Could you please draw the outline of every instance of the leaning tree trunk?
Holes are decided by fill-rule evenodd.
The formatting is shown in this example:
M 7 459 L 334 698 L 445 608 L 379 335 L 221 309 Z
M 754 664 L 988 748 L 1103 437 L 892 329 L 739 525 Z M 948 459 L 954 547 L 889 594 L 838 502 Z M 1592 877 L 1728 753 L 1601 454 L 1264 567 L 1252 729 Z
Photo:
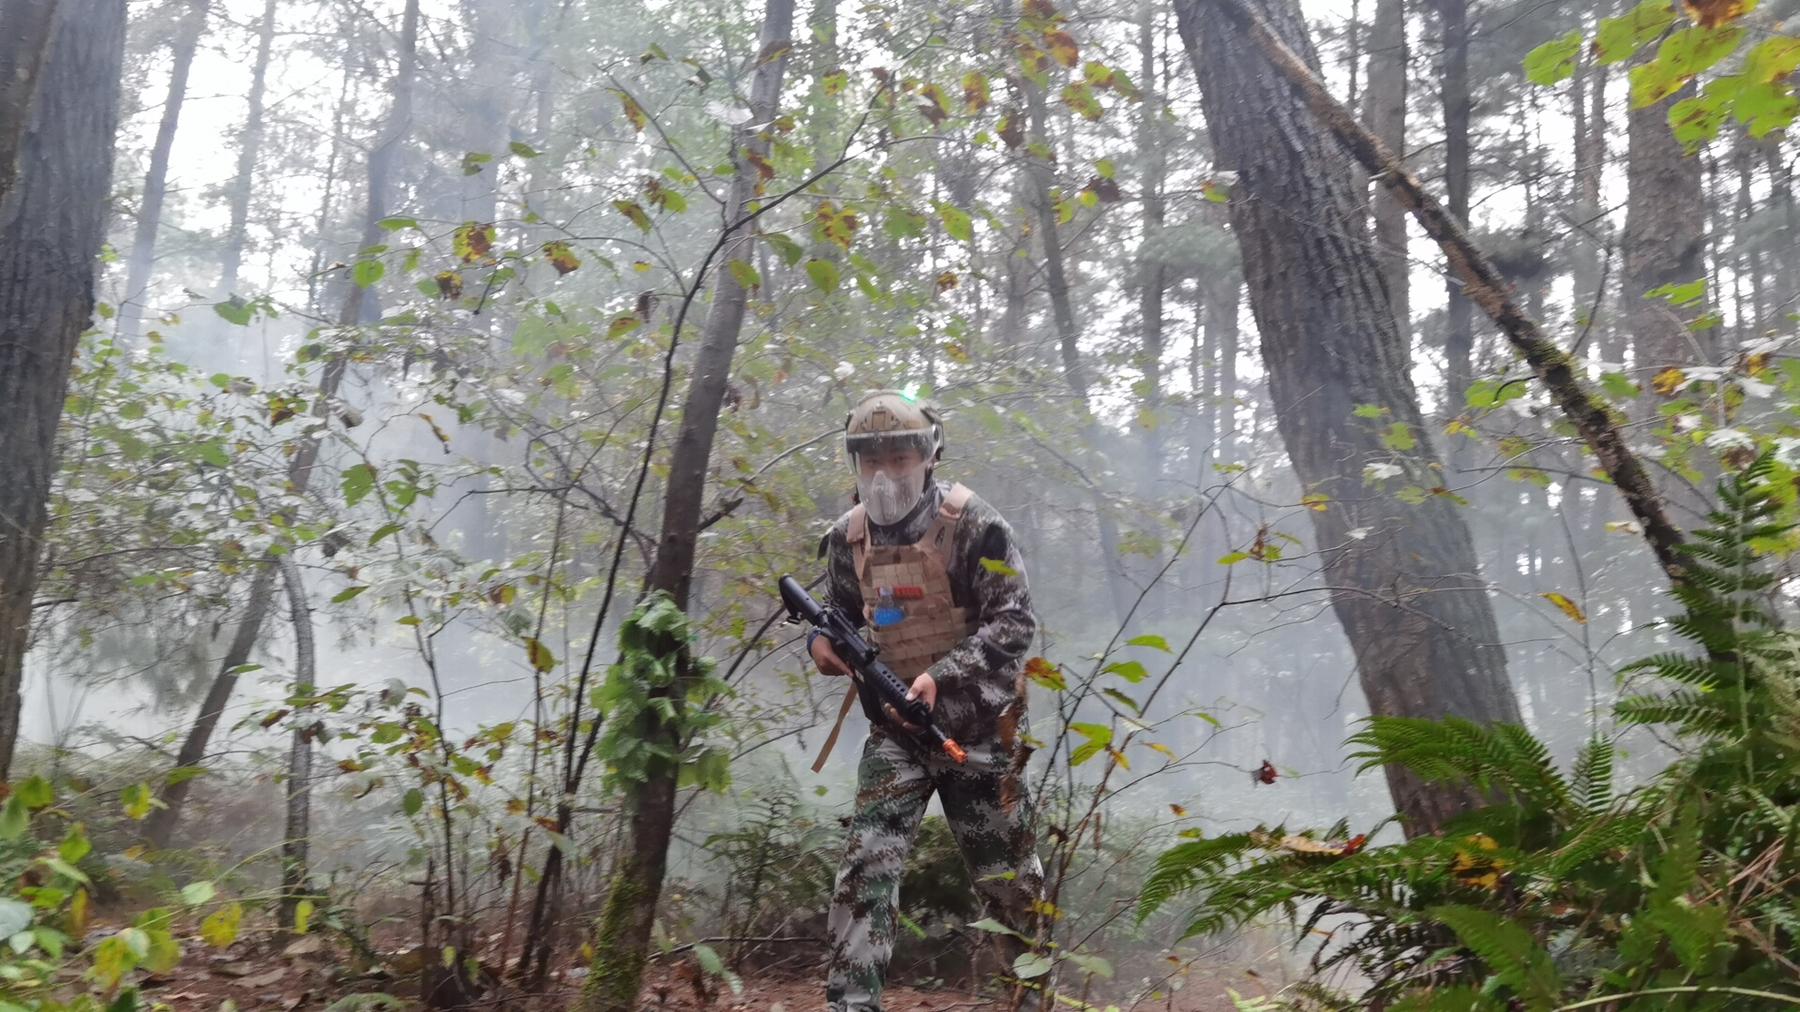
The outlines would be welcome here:
M 675 820 L 679 761 L 652 759 L 645 779 L 627 791 L 628 841 L 612 879 L 606 905 L 594 932 L 592 968 L 579 1005 L 582 1012 L 635 1012 Z M 748 293 L 733 270 L 716 273 L 713 300 L 704 324 L 667 475 L 663 519 L 656 557 L 647 581 L 647 591 L 667 593 L 678 607 L 687 608 L 694 567 L 706 479 L 721 407 L 747 307 Z M 722 220 L 737 232 L 725 236 L 719 254 L 727 262 L 742 258 L 752 249 L 753 231 L 742 222 L 762 193 L 758 166 L 766 163 L 791 41 L 793 0 L 768 0 L 749 100 L 750 118 L 734 132 L 735 173 Z M 647 708 L 641 720 L 643 737 L 680 755 L 679 728 Z M 678 654 L 679 674 L 667 692 L 679 710 L 697 675 L 684 643 L 665 646 Z
M 0 50 L 0 201 L 4 201 L 16 181 L 22 142 L 29 126 L 42 67 L 52 40 L 59 0 L 13 0 L 0 9 L 0 38 L 7 42 Z
M 0 781 L 8 776 L 19 730 L 22 680 L 50 490 L 57 462 L 56 438 L 76 349 L 92 315 L 96 258 L 102 245 L 117 118 L 125 16 L 124 0 L 63 0 L 56 12 L 51 45 L 42 58 L 40 93 L 19 143 L 16 182 L 0 202 L 0 475 L 0 632 Z M 22 35 L 0 37 L 0 62 L 21 68 L 38 58 L 21 49 L 40 44 Z
M 279 0 L 265 0 L 265 7 L 258 29 L 258 44 L 247 101 L 248 107 L 241 135 L 236 171 L 227 200 L 230 217 L 221 259 L 219 297 L 228 299 L 234 295 L 247 239 L 249 206 L 254 187 L 254 180 L 264 135 L 266 78 L 270 60 Z
M 169 845 L 189 791 L 192 775 L 177 775 L 201 767 L 212 736 L 234 691 L 239 672 L 256 644 L 271 603 L 279 558 L 268 552 L 260 560 L 233 638 L 191 728 L 177 754 L 177 760 L 161 794 L 162 804 L 145 823 L 145 840 L 160 849 Z M 393 105 L 368 159 L 368 195 L 361 244 L 364 248 L 381 242 L 380 221 L 387 216 L 387 200 L 394 161 L 407 134 L 411 118 L 420 0 L 408 0 L 404 13 Z M 330 355 L 323 368 L 313 410 L 320 432 L 329 425 L 331 407 L 348 367 L 347 354 Z M 288 467 L 288 483 L 293 495 L 305 496 L 323 443 L 321 434 L 303 436 Z M 352 283 L 339 317 L 339 325 L 349 329 L 363 319 L 369 290 Z
M 286 790 L 285 821 L 281 854 L 282 884 L 278 923 L 291 930 L 297 928 L 298 905 L 306 896 L 309 879 L 308 854 L 310 834 L 310 796 L 312 761 L 311 732 L 296 713 L 295 726 L 291 734 Z M 312 616 L 303 578 L 293 555 L 283 555 L 280 562 L 295 638 L 295 669 L 291 693 L 293 698 L 309 696 L 314 692 L 316 664 Z
M 1431 489 L 1441 484 L 1441 465 L 1432 449 L 1410 375 L 1410 360 L 1377 266 L 1352 239 L 1359 201 L 1342 150 L 1296 99 L 1242 26 L 1213 12 L 1203 0 L 1177 0 L 1180 29 L 1202 89 L 1204 110 L 1219 164 L 1242 172 L 1230 203 L 1282 438 L 1306 491 L 1329 497 L 1311 516 L 1333 605 L 1355 652 L 1363 689 L 1372 714 L 1520 722 L 1493 613 L 1466 524 L 1448 497 L 1428 493 L 1416 504 L 1374 493 L 1365 483 L 1368 467 L 1391 464 L 1400 470 L 1386 485 Z M 1408 834 L 1426 833 L 1482 802 L 1479 792 L 1428 785 L 1396 767 L 1387 768 L 1389 787 Z M 1261 15 L 1316 74 L 1318 61 L 1294 0 L 1247 0 L 1242 6 Z M 1379 425 L 1357 416 L 1364 405 L 1382 411 Z
M 121 299 L 120 336 L 125 344 L 133 342 L 141 331 L 148 303 L 148 291 L 166 191 L 168 163 L 186 94 L 191 65 L 206 23 L 209 0 L 190 0 L 189 8 L 179 24 L 171 49 L 173 58 L 168 90 L 145 178 L 127 270 L 126 285 Z

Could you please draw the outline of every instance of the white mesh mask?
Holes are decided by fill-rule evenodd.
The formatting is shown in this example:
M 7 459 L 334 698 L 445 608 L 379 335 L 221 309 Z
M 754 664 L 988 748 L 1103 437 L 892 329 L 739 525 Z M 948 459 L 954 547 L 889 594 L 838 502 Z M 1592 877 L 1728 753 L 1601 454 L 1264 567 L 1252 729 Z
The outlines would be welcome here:
M 928 475 L 934 463 L 937 446 L 934 432 L 930 430 L 915 430 L 852 437 L 850 460 L 855 473 L 859 497 L 872 521 L 883 526 L 894 524 L 905 518 L 918 504 L 923 495 Z

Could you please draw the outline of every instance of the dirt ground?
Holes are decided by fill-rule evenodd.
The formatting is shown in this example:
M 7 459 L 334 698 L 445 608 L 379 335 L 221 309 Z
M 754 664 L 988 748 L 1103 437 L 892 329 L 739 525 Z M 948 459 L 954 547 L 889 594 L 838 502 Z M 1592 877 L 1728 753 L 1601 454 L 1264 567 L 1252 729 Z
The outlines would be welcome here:
M 168 974 L 141 980 L 146 1008 L 162 1006 L 177 1012 L 209 1012 L 234 1008 L 240 1012 L 357 1012 L 367 1009 L 419 1009 L 416 977 L 351 974 L 322 936 L 312 936 L 287 946 L 272 940 L 246 940 L 221 953 L 184 939 L 184 961 Z M 756 975 L 743 980 L 740 994 L 713 980 L 715 992 L 708 994 L 705 980 L 697 989 L 691 964 L 654 965 L 647 976 L 642 1005 L 644 1012 L 819 1012 L 824 1005 L 817 973 L 792 971 Z M 1131 1004 L 1115 995 L 1096 994 L 1089 999 L 1100 1008 L 1116 1002 L 1124 1012 L 1230 1012 L 1234 1007 L 1226 993 L 1228 987 L 1250 997 L 1269 990 L 1253 972 L 1189 971 L 1184 987 L 1170 998 Z M 1001 1008 L 999 1002 L 955 988 L 927 989 L 896 986 L 883 995 L 887 1012 L 978 1012 Z M 552 993 L 530 997 L 500 993 L 471 1003 L 467 1008 L 545 1012 L 573 1007 L 585 968 L 568 966 L 560 971 Z M 358 1004 L 345 999 L 358 995 L 386 994 L 402 1000 L 402 1005 Z

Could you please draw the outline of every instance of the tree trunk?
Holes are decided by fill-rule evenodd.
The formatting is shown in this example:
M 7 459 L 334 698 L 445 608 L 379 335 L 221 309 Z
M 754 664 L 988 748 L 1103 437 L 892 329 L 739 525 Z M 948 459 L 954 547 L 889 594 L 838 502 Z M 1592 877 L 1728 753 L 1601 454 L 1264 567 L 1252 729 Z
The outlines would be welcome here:
M 200 711 L 178 752 L 175 767 L 161 794 L 162 805 L 145 822 L 145 840 L 160 849 L 169 846 L 193 778 L 174 776 L 173 772 L 198 768 L 206 756 L 212 735 L 235 688 L 239 668 L 246 663 L 260 635 L 262 624 L 270 606 L 279 557 L 269 552 L 261 559 L 248 594 L 245 610 Z M 382 234 L 379 223 L 386 215 L 392 165 L 408 132 L 411 116 L 420 0 L 406 0 L 393 104 L 368 158 L 368 196 L 360 246 L 376 245 Z M 302 438 L 289 464 L 288 483 L 294 495 L 306 495 L 323 440 L 317 434 Z M 349 365 L 346 355 L 336 354 L 325 360 L 313 413 L 329 426 L 331 407 Z M 339 317 L 340 327 L 353 327 L 363 318 L 369 290 L 351 283 Z
M 1144 381 L 1139 422 L 1144 428 L 1145 458 L 1142 487 L 1150 495 L 1155 495 L 1163 469 L 1163 427 L 1172 420 L 1160 417 L 1163 403 L 1164 309 L 1165 269 L 1156 246 L 1161 237 L 1165 214 L 1163 184 L 1165 165 L 1161 120 L 1163 108 L 1157 87 L 1155 18 L 1160 5 L 1142 0 L 1139 12 L 1140 79 L 1144 93 L 1139 106 L 1138 140 L 1142 171 L 1143 228 L 1139 270 L 1139 310 L 1142 333 L 1141 365 Z
M 207 20 L 209 0 L 190 0 L 188 9 L 179 24 L 171 46 L 172 64 L 168 90 L 144 182 L 120 309 L 120 339 L 127 344 L 133 343 L 141 331 L 149 303 L 148 293 L 166 190 L 168 164 L 186 94 L 191 65 Z
M 221 257 L 219 296 L 227 299 L 235 294 L 243 253 L 246 245 L 249 205 L 254 187 L 254 179 L 264 135 L 264 105 L 267 71 L 270 60 L 279 0 L 265 0 L 265 7 L 258 29 L 258 46 L 254 64 L 246 117 L 240 140 L 237 168 L 228 199 L 230 220 Z
M 1200 0 L 1177 0 L 1180 29 L 1202 89 L 1204 110 L 1219 164 L 1241 171 L 1229 208 L 1241 248 L 1279 429 L 1306 491 L 1328 495 L 1327 509 L 1311 513 L 1333 606 L 1356 653 L 1361 683 L 1372 713 L 1433 718 L 1455 715 L 1483 722 L 1521 720 L 1505 669 L 1505 655 L 1467 527 L 1448 498 L 1428 494 L 1417 505 L 1369 494 L 1364 467 L 1393 462 L 1403 473 L 1388 482 L 1430 488 L 1441 483 L 1410 375 L 1410 361 L 1377 267 L 1356 246 L 1352 221 L 1359 205 L 1342 151 L 1297 101 L 1243 26 Z M 1426 833 L 1482 801 L 1478 792 L 1427 785 L 1399 769 L 1388 769 L 1389 785 L 1408 834 Z M 1242 6 L 1257 15 L 1317 74 L 1318 61 L 1294 0 L 1246 0 Z M 1363 404 L 1383 410 L 1379 427 L 1353 414 Z M 1391 424 L 1405 439 L 1382 438 Z
M 707 473 L 720 411 L 747 307 L 748 293 L 728 268 L 715 274 L 713 300 L 703 327 L 669 467 L 658 551 L 647 581 L 647 591 L 667 593 L 678 607 L 686 609 L 693 576 Z M 675 820 L 679 763 L 653 761 L 647 778 L 628 792 L 629 842 L 613 876 L 607 902 L 594 934 L 594 956 L 579 1007 L 584 1012 L 635 1012 Z M 750 95 L 751 117 L 734 132 L 735 171 L 723 218 L 728 228 L 742 220 L 761 194 L 759 164 L 766 164 L 785 70 L 791 48 L 793 0 L 768 0 Z M 678 729 L 646 710 L 645 736 L 679 753 Z M 668 691 L 679 707 L 696 675 L 684 644 L 667 645 L 680 653 L 681 672 Z M 752 228 L 742 225 L 719 252 L 726 263 L 747 253 L 755 242 Z
M 1057 213 L 1050 195 L 1055 176 L 1051 164 L 1037 154 L 1028 155 L 1027 177 L 1031 186 L 1030 201 L 1044 255 L 1045 279 L 1066 382 L 1074 395 L 1085 446 L 1090 453 L 1102 445 L 1102 433 L 1092 413 L 1089 373 L 1079 347 L 1080 329 L 1076 321 L 1058 229 Z M 1136 597 L 1126 580 L 1117 522 L 1097 485 L 1086 474 L 1077 476 L 1085 485 L 1096 516 L 1101 558 L 1116 619 L 1123 623 Z M 1033 142 L 1039 151 L 1054 151 L 1047 130 L 1045 101 L 1041 89 L 1028 80 L 1025 85 Z
M 0 485 L 0 782 L 8 777 L 19 730 L 23 665 L 28 643 L 49 494 L 57 464 L 56 439 L 74 356 L 94 306 L 95 259 L 102 245 L 116 128 L 125 16 L 124 0 L 65 0 L 56 11 L 51 45 L 42 58 L 41 92 L 19 142 L 16 181 L 0 203 L 0 473 L 7 477 Z M 35 44 L 28 38 L 8 35 L 0 43 L 13 67 L 25 66 L 34 58 L 17 50 Z
M 298 904 L 307 896 L 309 883 L 308 846 L 310 835 L 310 785 L 312 765 L 311 734 L 296 712 L 291 736 L 286 788 L 285 822 L 282 847 L 282 888 L 278 924 L 295 930 Z M 312 616 L 304 582 L 297 564 L 289 552 L 280 561 L 296 644 L 292 696 L 308 696 L 315 691 L 315 655 Z
M 1623 246 L 1622 300 L 1627 325 L 1632 334 L 1635 365 L 1645 378 L 1667 367 L 1693 365 L 1712 358 L 1700 352 L 1681 314 L 1665 299 L 1645 294 L 1663 285 L 1688 283 L 1705 278 L 1705 207 L 1700 160 L 1687 156 L 1669 126 L 1668 103 L 1691 97 L 1694 87 L 1691 83 L 1665 102 L 1631 110 L 1628 117 L 1627 206 Z M 1699 312 L 1692 304 L 1681 312 Z
M 1378 0 L 1369 43 L 1369 62 L 1365 119 L 1371 131 L 1403 159 L 1405 145 L 1408 51 L 1405 0 Z M 1373 237 L 1378 262 L 1403 340 L 1411 347 L 1411 321 L 1407 224 L 1406 209 L 1383 187 L 1377 186 L 1370 199 L 1373 212 Z
M 7 42 L 0 50 L 0 203 L 10 193 L 17 178 L 22 143 L 30 124 L 43 63 L 52 41 L 59 0 L 13 0 L 0 10 L 0 38 Z
M 1202 280 L 1206 340 L 1212 351 L 1210 360 L 1216 370 L 1216 398 L 1214 413 L 1217 420 L 1217 459 L 1226 465 L 1235 461 L 1239 437 L 1235 426 L 1238 392 L 1238 361 L 1241 341 L 1240 320 L 1243 278 L 1238 266 L 1219 271 Z M 1208 476 L 1200 475 L 1203 486 Z
M 1469 131 L 1471 106 L 1468 78 L 1468 37 L 1467 0 L 1438 0 L 1444 49 L 1442 95 L 1445 130 L 1445 175 L 1448 213 L 1466 228 L 1469 224 L 1470 190 L 1470 146 Z M 1462 283 L 1452 276 L 1447 279 L 1446 384 L 1445 412 L 1452 415 L 1462 412 L 1472 375 L 1473 331 L 1472 305 L 1463 292 Z M 1464 446 L 1466 441 L 1459 440 L 1453 445 Z

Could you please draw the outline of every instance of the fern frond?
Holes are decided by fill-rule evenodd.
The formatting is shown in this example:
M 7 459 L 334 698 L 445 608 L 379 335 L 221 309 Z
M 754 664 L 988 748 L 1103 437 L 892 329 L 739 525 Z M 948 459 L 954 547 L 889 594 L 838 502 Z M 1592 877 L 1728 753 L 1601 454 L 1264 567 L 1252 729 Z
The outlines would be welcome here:
M 1438 906 L 1427 911 L 1428 915 L 1449 927 L 1466 948 L 1475 953 L 1499 979 L 1530 1007 L 1553 1007 L 1560 1003 L 1561 981 L 1551 957 L 1521 924 L 1484 909 L 1467 906 Z
M 1208 873 L 1214 873 L 1242 855 L 1253 846 L 1251 834 L 1234 834 L 1185 842 L 1160 855 L 1140 894 L 1138 917 L 1140 923 L 1175 896 L 1191 891 Z
M 1612 801 L 1612 784 L 1615 749 L 1611 738 L 1597 736 L 1588 742 L 1578 754 L 1573 767 L 1573 782 L 1572 791 L 1575 802 L 1583 811 L 1592 814 L 1604 810 Z

